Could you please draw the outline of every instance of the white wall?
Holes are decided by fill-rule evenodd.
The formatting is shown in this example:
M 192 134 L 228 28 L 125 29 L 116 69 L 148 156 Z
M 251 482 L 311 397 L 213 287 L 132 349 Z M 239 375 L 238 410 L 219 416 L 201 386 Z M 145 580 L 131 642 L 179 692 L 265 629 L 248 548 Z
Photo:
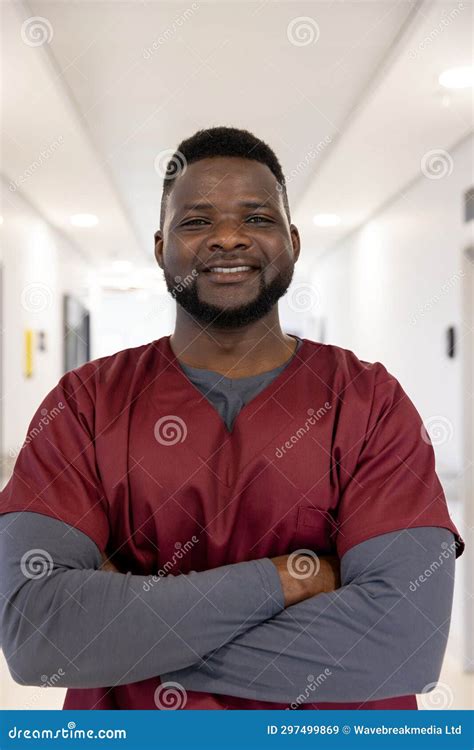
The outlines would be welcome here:
M 462 501 L 465 496 L 463 468 L 466 458 L 463 436 L 464 402 L 462 383 L 462 362 L 468 329 L 462 318 L 462 296 L 467 274 L 462 255 L 468 243 L 469 229 L 463 222 L 464 192 L 473 185 L 472 158 L 474 139 L 472 135 L 451 152 L 452 172 L 439 179 L 429 179 L 423 176 L 405 190 L 374 218 L 313 264 L 310 279 L 319 300 L 318 313 L 325 317 L 326 341 L 352 350 L 363 360 L 380 361 L 397 377 L 417 408 L 429 430 L 434 445 L 437 472 L 445 490 L 452 518 L 469 546 L 471 538 Z M 472 652 L 469 630 L 463 626 L 468 581 L 466 568 L 470 564 L 468 547 L 457 568 L 453 613 L 448 649 L 441 681 L 447 680 L 451 664 L 456 664 L 456 691 L 461 690 L 458 672 L 461 662 L 459 644 L 465 637 L 464 664 Z M 450 360 L 446 355 L 446 328 L 453 325 L 457 328 L 459 346 L 456 358 Z M 466 620 L 472 623 L 472 608 Z
M 326 342 L 352 349 L 361 359 L 381 362 L 398 378 L 425 421 L 433 417 L 441 417 L 440 429 L 452 433 L 452 437 L 435 444 L 439 474 L 450 475 L 462 469 L 462 404 L 460 351 L 454 360 L 446 357 L 446 328 L 453 324 L 461 333 L 462 260 L 466 231 L 463 221 L 463 192 L 474 183 L 471 164 L 474 140 L 471 136 L 450 153 L 453 163 L 452 173 L 439 179 L 422 177 L 375 217 L 333 250 L 314 262 L 311 277 L 320 299 L 319 312 L 326 317 Z
M 13 466 L 15 456 L 24 438 L 33 414 L 43 397 L 57 382 L 63 373 L 62 296 L 66 291 L 76 294 L 87 304 L 86 275 L 89 267 L 63 237 L 54 230 L 22 197 L 19 192 L 10 192 L 4 182 L 0 181 L 1 213 L 4 221 L 0 228 L 0 261 L 3 271 L 2 307 L 3 325 L 2 367 L 3 373 L 3 389 L 1 407 L 2 447 L 3 455 L 6 459 L 4 466 L 4 482 Z M 61 708 L 65 693 L 63 689 L 47 690 L 36 687 L 20 687 L 11 680 L 3 655 L 0 652 L 0 708 L 19 708 L 24 709 Z M 34 374 L 30 379 L 24 376 L 23 334 L 26 328 L 46 331 L 46 351 L 34 350 Z
M 104 291 L 96 287 L 93 294 L 91 325 L 92 345 L 91 359 L 106 356 L 129 347 L 137 347 L 172 333 L 174 326 L 176 303 L 167 291 L 164 280 L 155 282 L 152 288 L 133 291 Z
M 74 293 L 87 304 L 86 275 L 89 267 L 66 240 L 58 233 L 24 200 L 19 191 L 11 192 L 3 180 L 0 187 L 3 221 L 0 230 L 1 241 L 0 259 L 3 269 L 3 363 L 2 450 L 4 455 L 17 451 L 24 438 L 33 413 L 44 396 L 57 382 L 63 373 L 62 295 L 66 292 Z M 34 336 L 34 374 L 30 379 L 24 376 L 24 331 L 28 328 L 46 331 L 46 351 L 37 350 L 38 338 Z

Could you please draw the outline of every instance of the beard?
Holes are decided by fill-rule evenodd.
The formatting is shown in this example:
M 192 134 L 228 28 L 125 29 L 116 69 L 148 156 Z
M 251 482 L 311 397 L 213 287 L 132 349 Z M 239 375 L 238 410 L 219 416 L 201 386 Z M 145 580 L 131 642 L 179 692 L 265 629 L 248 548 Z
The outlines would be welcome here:
M 255 322 L 267 315 L 277 302 L 287 291 L 292 279 L 294 271 L 294 262 L 269 283 L 265 284 L 262 273 L 260 272 L 259 292 L 254 300 L 245 304 L 234 307 L 223 307 L 207 303 L 199 298 L 196 277 L 187 285 L 176 284 L 175 277 L 171 276 L 166 267 L 163 268 L 167 289 L 181 307 L 194 319 L 201 324 L 221 329 L 235 329 Z

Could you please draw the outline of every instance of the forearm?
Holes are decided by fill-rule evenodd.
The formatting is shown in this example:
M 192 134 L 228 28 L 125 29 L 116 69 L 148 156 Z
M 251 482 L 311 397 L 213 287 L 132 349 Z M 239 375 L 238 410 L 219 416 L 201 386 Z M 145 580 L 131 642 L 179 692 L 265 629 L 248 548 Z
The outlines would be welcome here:
M 14 679 L 23 684 L 41 684 L 41 675 L 53 673 L 61 662 L 66 675 L 61 683 L 67 687 L 100 687 L 143 680 L 172 669 L 181 669 L 194 664 L 211 651 L 279 612 L 283 606 L 283 594 L 275 566 L 267 559 L 225 566 L 209 571 L 162 578 L 146 591 L 143 586 L 150 580 L 145 576 L 99 571 L 102 561 L 100 551 L 90 538 L 53 518 L 33 513 L 0 515 L 0 628 L 3 650 Z M 29 552 L 39 549 L 47 553 L 54 548 L 50 573 L 36 579 L 24 575 Z M 64 537 L 64 529 L 71 531 Z
M 342 587 L 334 592 L 322 594 L 295 605 L 237 638 L 205 659 L 200 666 L 162 675 L 162 679 L 178 681 L 187 689 L 276 702 L 346 702 L 384 698 L 421 692 L 424 687 L 438 679 L 447 639 L 452 601 L 454 570 L 454 552 L 442 558 L 442 564 L 420 585 L 411 590 L 410 584 L 447 550 L 442 545 L 453 543 L 453 535 L 446 529 L 428 527 L 378 536 L 352 548 L 341 560 Z

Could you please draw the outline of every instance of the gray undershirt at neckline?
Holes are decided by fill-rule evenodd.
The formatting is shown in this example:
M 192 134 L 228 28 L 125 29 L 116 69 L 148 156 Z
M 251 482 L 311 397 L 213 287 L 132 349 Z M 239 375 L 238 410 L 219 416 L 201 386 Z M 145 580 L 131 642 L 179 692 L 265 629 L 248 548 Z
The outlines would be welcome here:
M 235 419 L 243 406 L 247 404 L 263 390 L 290 364 L 303 343 L 301 338 L 294 336 L 297 340 L 297 347 L 291 357 L 281 365 L 271 370 L 254 375 L 238 378 L 230 378 L 214 371 L 190 366 L 178 360 L 180 366 L 188 378 L 201 392 L 209 402 L 216 409 L 226 425 L 227 429 L 231 431 Z

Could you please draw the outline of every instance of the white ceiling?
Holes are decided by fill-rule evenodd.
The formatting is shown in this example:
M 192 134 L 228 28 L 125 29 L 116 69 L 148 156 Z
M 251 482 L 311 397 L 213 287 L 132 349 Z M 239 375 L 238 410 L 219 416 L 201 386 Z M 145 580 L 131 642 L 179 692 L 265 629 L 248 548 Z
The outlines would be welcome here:
M 328 249 L 420 174 L 420 160 L 429 149 L 449 149 L 472 129 L 472 92 L 458 92 L 447 107 L 437 83 L 438 74 L 447 67 L 472 63 L 472 3 L 399 0 L 319 0 L 311 2 L 182 2 L 92 0 L 60 1 L 2 2 L 2 37 L 4 58 L 2 135 L 3 171 L 8 181 L 15 180 L 28 199 L 54 224 L 69 235 L 95 264 L 115 256 L 141 263 L 153 257 L 153 233 L 157 229 L 162 182 L 154 167 L 155 158 L 204 126 L 229 125 L 248 128 L 275 149 L 287 178 L 293 217 L 303 236 L 303 257 L 310 258 Z M 22 41 L 22 24 L 33 15 L 49 22 L 53 38 L 38 47 Z M 302 16 L 309 16 L 315 41 L 307 44 L 293 44 L 288 37 L 289 23 Z M 69 225 L 70 214 L 90 211 L 100 216 L 99 226 L 81 231 Z M 330 230 L 317 229 L 311 222 L 314 212 L 339 212 L 343 224 Z M 29 168 L 40 159 L 40 168 Z M 46 149 L 47 159 L 38 157 Z

